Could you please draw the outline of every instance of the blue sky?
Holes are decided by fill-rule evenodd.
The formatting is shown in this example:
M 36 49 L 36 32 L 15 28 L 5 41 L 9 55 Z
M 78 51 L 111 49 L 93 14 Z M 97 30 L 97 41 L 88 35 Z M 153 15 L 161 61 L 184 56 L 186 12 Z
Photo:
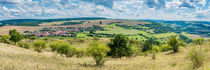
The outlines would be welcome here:
M 40 19 L 47 18 L 66 18 L 85 17 L 103 17 L 117 19 L 146 19 L 167 20 L 176 20 L 197 21 L 210 21 L 210 0 L 0 0 L 0 20 L 9 19 L 25 19 L 23 18 L 37 19 L 42 18 Z

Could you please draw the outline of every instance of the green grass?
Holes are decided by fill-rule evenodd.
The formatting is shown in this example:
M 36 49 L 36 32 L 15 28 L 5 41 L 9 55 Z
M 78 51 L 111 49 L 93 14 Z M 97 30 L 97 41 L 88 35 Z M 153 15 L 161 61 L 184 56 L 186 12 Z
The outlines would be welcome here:
M 119 27 L 115 26 L 115 24 L 110 24 L 112 25 L 105 26 L 104 30 L 105 29 L 104 31 L 96 31 L 96 33 L 109 34 L 119 34 L 130 35 L 134 35 L 139 34 L 139 30 L 133 29 L 126 29 Z
M 167 33 L 157 34 L 151 35 L 157 38 L 165 38 L 177 35 L 176 33 L 172 32 L 171 33 Z
M 88 34 L 83 33 L 79 33 L 75 36 L 81 38 L 88 38 L 90 37 L 86 35 Z
M 147 40 L 145 37 L 141 36 L 128 36 L 129 40 L 130 39 L 136 40 L 137 37 L 137 40 L 145 40 L 143 41 Z

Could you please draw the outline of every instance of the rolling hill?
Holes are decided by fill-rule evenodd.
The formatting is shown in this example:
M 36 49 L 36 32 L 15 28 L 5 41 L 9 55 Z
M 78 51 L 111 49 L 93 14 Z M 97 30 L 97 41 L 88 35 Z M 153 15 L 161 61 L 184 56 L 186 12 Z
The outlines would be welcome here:
M 169 38 L 169 37 L 177 35 L 184 38 L 182 39 L 187 41 L 184 42 L 190 42 L 193 40 L 187 40 L 189 39 L 187 37 L 194 39 L 193 38 L 205 37 L 203 38 L 210 38 L 210 27 L 209 22 L 201 21 L 174 21 L 154 20 L 129 20 L 111 19 L 96 17 L 91 17 L 89 18 L 71 18 L 51 19 L 22 19 L 6 20 L 0 21 L 1 25 L 0 29 L 0 33 L 1 35 L 6 34 L 8 34 L 8 31 L 12 29 L 16 29 L 20 32 L 25 34 L 27 36 L 37 36 L 41 37 L 45 36 L 50 37 L 77 37 L 81 38 L 97 36 L 100 37 L 112 37 L 116 34 L 123 34 L 127 36 L 132 39 L 140 40 L 144 41 L 148 39 L 150 39 L 163 42 Z

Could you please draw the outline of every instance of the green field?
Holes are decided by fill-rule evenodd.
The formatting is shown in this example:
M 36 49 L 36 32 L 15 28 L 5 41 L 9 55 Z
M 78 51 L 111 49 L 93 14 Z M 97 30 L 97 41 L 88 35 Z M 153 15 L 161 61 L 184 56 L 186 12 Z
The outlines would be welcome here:
M 131 29 L 126 29 L 119 27 L 118 27 L 114 25 L 109 25 L 104 27 L 105 30 L 103 31 L 96 31 L 96 33 L 107 34 L 119 34 L 130 35 L 134 35 L 139 34 L 139 30 Z

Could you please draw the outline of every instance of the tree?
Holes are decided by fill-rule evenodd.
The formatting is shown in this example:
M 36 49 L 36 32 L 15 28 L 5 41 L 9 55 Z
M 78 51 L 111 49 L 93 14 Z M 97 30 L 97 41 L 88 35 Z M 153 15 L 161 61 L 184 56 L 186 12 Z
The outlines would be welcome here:
M 177 52 L 178 52 L 179 46 L 179 42 L 177 38 L 176 37 L 175 35 L 174 37 L 171 37 L 168 41 L 168 45 L 169 43 L 170 47 L 171 45 L 174 53 Z
M 17 29 L 12 29 L 14 30 L 10 30 L 9 33 L 10 37 L 11 35 L 10 40 L 13 41 L 15 44 L 20 41 L 24 38 L 20 33 L 15 30 Z
M 103 24 L 102 21 L 100 21 L 98 22 L 102 25 Z
M 33 44 L 33 45 L 35 49 L 35 51 L 41 52 L 43 48 L 44 50 L 46 47 L 46 42 L 44 41 L 39 40 L 41 41 L 35 41 Z
M 143 44 L 143 48 L 142 51 L 145 52 L 151 50 L 152 50 L 152 44 L 151 40 L 149 40 L 145 41 L 145 43 Z
M 97 67 L 99 65 L 103 65 L 105 61 L 104 59 L 106 56 L 106 55 L 110 50 L 110 48 L 105 45 L 101 44 L 100 44 L 97 42 L 91 42 L 89 45 L 88 49 L 87 50 L 90 56 L 91 55 L 94 59 L 95 60 Z
M 115 57 L 120 57 L 121 58 L 123 56 L 128 56 L 132 54 L 130 53 L 132 50 L 131 51 L 132 47 L 131 49 L 132 44 L 130 44 L 128 39 L 125 35 L 119 34 L 115 35 L 114 39 L 113 40 L 112 38 L 110 43 L 108 43 L 109 48 L 111 49 L 109 53 L 107 54 L 112 56 Z
M 9 30 L 9 35 L 11 36 L 13 34 L 17 33 L 17 30 L 15 29 L 11 29 L 13 30 Z

